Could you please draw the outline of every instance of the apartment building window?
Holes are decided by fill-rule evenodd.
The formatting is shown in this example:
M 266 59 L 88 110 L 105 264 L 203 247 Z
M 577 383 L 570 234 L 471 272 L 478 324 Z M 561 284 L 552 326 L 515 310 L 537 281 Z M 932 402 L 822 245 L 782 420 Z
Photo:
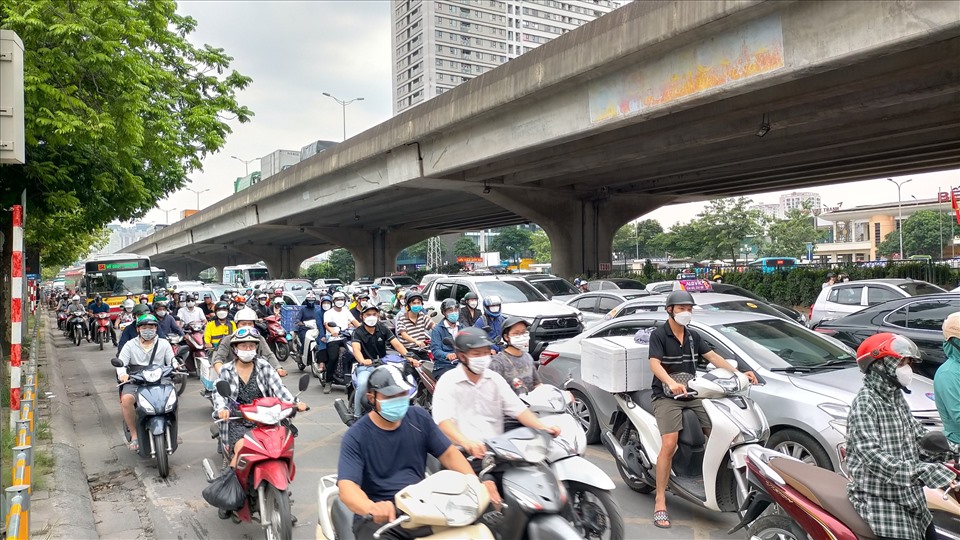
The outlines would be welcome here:
M 445 90 L 444 88 L 438 87 L 437 86 L 436 93 L 437 95 L 441 95 Z
M 435 33 L 437 38 L 442 39 L 443 37 L 443 32 L 438 30 Z
M 875 246 L 879 246 L 881 242 L 880 233 L 880 223 L 874 223 L 874 240 Z
M 442 67 L 444 63 L 445 62 L 441 59 L 437 59 L 436 61 L 436 65 L 440 67 Z M 439 47 L 438 48 L 439 50 Z
M 445 75 L 442 73 L 438 73 L 437 78 L 438 81 L 442 81 L 445 79 Z

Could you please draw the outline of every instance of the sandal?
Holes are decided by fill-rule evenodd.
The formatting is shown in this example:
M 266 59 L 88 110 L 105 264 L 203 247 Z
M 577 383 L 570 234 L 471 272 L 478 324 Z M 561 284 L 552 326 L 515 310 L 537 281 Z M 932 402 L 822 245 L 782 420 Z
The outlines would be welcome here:
M 669 515 L 665 509 L 661 511 L 655 511 L 653 516 L 654 524 L 656 527 L 664 529 L 671 528 L 671 525 Z
M 139 450 L 139 440 L 137 439 L 132 439 L 128 445 L 128 449 L 133 452 L 138 452 Z

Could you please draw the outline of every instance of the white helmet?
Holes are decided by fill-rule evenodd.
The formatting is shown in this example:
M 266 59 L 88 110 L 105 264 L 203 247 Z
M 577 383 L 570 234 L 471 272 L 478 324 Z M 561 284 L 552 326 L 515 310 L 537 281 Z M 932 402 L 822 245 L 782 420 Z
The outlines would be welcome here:
M 79 302 L 80 300 L 80 296 L 75 294 L 71 299 L 72 301 Z
M 126 299 L 122 304 L 123 308 L 128 311 L 132 310 L 135 304 L 132 299 Z
M 249 321 L 257 321 L 258 318 L 256 313 L 253 309 L 249 308 L 244 308 L 239 310 L 234 317 L 234 322 Z

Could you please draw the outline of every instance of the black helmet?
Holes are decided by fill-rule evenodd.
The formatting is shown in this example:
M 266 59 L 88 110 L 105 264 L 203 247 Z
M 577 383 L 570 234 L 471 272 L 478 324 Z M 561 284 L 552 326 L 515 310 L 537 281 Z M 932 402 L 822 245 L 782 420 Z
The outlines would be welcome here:
M 492 347 L 493 344 L 488 337 L 487 333 L 478 328 L 470 327 L 459 331 L 454 339 L 454 347 L 457 352 L 465 352 L 471 349 L 488 347 Z
M 220 301 L 215 304 L 214 310 L 216 311 L 225 310 L 229 310 L 229 303 L 225 301 Z
M 521 317 L 516 316 L 512 316 L 507 318 L 503 324 L 501 331 L 501 336 L 506 336 L 512 327 L 518 324 L 525 324 L 529 328 L 530 324 L 527 320 Z
M 405 299 L 406 305 L 408 305 L 415 299 L 419 299 L 423 303 L 423 294 L 417 291 L 413 291 L 406 294 Z
M 835 276 L 835 274 L 831 272 L 828 272 L 826 275 L 827 280 L 828 279 L 836 277 Z
M 440 313 L 443 314 L 447 313 L 448 311 L 455 310 L 458 308 L 457 302 L 451 298 L 447 298 L 442 301 L 440 305 Z
M 413 387 L 404 379 L 402 371 L 397 367 L 390 365 L 382 365 L 373 370 L 369 377 L 367 384 L 368 391 L 373 392 L 378 392 L 388 396 L 392 396 L 411 391 Z
M 463 301 L 472 300 L 478 300 L 479 298 L 476 292 L 469 292 L 463 297 Z
M 665 306 L 668 307 L 676 305 L 696 305 L 692 294 L 683 290 L 678 290 L 670 293 L 667 297 Z
M 361 314 L 365 314 L 368 311 L 373 310 L 380 311 L 379 305 L 374 302 L 367 301 L 361 303 L 359 310 Z

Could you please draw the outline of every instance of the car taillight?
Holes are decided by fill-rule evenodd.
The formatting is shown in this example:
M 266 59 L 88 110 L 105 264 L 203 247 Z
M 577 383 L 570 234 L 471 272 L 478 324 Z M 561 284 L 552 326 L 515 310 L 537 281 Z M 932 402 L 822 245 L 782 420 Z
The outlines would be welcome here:
M 545 350 L 540 354 L 539 361 L 541 367 L 548 364 L 554 360 L 559 357 L 559 353 L 547 350 Z
M 833 335 L 837 333 L 836 331 L 831 329 L 818 327 L 815 327 L 813 330 L 816 332 L 823 333 L 827 335 Z
M 807 320 L 812 322 L 813 316 L 814 305 L 812 303 L 809 309 Z

